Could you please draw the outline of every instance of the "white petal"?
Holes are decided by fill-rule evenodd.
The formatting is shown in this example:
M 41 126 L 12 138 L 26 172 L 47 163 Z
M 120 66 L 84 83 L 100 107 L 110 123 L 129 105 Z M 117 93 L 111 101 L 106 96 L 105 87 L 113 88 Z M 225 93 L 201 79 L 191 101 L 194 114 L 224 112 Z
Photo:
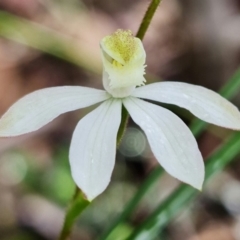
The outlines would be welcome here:
M 121 119 L 121 100 L 115 99 L 111 99 L 106 101 L 93 111 L 84 117 L 78 124 L 74 132 L 70 148 L 70 165 L 73 178 L 78 187 L 84 192 L 88 200 L 92 200 L 101 193 L 102 193 L 109 184 L 115 161 L 116 149 L 116 138 Z
M 22 98 L 10 107 L 8 111 L 4 114 L 0 120 L 0 136 L 15 136 L 31 132 L 36 130 L 48 123 L 61 114 L 70 111 L 89 106 L 107 99 L 111 96 L 104 91 L 100 90 L 91 88 L 74 86 L 65 86 L 63 87 L 55 87 L 38 90 L 27 95 Z
M 204 178 L 204 166 L 202 157 L 197 145 L 196 141 L 191 132 L 181 119 L 168 110 L 163 108 L 136 98 L 126 98 L 123 102 L 130 115 L 133 119 L 144 131 L 147 137 L 155 157 L 166 171 L 177 179 L 189 184 L 198 189 L 201 189 Z
M 174 104 L 179 106 L 185 108 L 190 111 L 196 116 L 201 119 L 207 122 L 224 127 L 232 129 L 240 130 L 240 113 L 238 109 L 230 102 L 221 96 L 217 93 L 213 91 L 200 86 L 197 86 L 190 84 L 178 82 L 160 82 L 141 87 L 135 90 L 132 94 L 134 96 L 147 99 L 158 101 L 165 103 Z

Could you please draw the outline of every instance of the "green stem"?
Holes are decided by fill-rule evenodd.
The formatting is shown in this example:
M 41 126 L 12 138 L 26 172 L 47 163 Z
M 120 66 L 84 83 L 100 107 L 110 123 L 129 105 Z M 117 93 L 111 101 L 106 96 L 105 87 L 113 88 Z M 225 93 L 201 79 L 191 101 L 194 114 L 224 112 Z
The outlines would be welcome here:
M 60 235 L 59 240 L 67 240 L 71 232 L 71 230 L 77 218 L 80 214 L 90 203 L 89 201 L 85 199 L 81 191 L 76 187 L 75 193 L 69 205 L 69 207 L 66 214 L 63 227 L 62 228 Z
M 120 144 L 126 129 L 128 121 L 129 115 L 125 107 L 123 105 L 122 107 L 122 114 L 121 123 L 118 131 L 117 138 L 117 146 L 119 146 L 119 144 Z
M 136 35 L 136 37 L 142 40 L 149 26 L 155 12 L 161 1 L 162 0 L 152 0 L 145 14 L 140 26 Z
M 132 234 L 126 240 L 133 240 L 139 238 L 140 239 L 141 234 L 147 234 L 149 240 L 156 239 L 156 237 L 159 233 L 161 229 L 169 223 L 173 216 L 186 206 L 191 200 L 199 194 L 199 192 L 191 187 L 186 185 L 182 185 L 174 192 L 162 203 L 157 208 Z M 233 134 L 228 140 L 228 141 L 219 148 L 207 159 L 205 179 L 205 182 L 209 180 L 213 175 L 220 171 L 238 155 L 240 154 L 240 133 L 238 132 Z

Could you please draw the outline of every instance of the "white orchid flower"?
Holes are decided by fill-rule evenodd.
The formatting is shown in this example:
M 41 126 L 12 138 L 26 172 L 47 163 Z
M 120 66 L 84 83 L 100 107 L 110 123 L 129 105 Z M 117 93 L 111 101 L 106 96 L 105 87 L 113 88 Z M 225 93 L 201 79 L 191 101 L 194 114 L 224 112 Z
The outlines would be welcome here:
M 145 71 L 145 61 L 146 55 L 141 41 L 133 36 L 131 31 L 117 30 L 114 34 L 102 38 L 101 45 L 103 68 L 103 83 L 105 91 L 91 88 L 76 86 L 53 87 L 36 91 L 27 95 L 16 102 L 2 117 L 0 121 L 0 137 L 10 137 L 28 133 L 37 130 L 61 114 L 102 102 L 98 107 L 79 121 L 73 134 L 69 156 L 72 176 L 76 184 L 83 192 L 88 200 L 92 200 L 106 189 L 109 184 L 115 161 L 116 147 L 116 138 L 121 120 L 121 108 L 123 104 L 134 121 L 139 125 L 146 135 L 153 153 L 157 160 L 166 171 L 174 177 L 198 189 L 202 188 L 204 177 L 204 163 L 196 141 L 191 132 L 181 119 L 165 108 L 161 107 L 140 99 L 140 98 L 157 101 L 164 103 L 174 104 L 190 111 L 199 118 L 207 122 L 228 128 L 240 130 L 240 113 L 234 105 L 215 92 L 199 86 L 178 82 L 161 82 L 142 86 L 146 81 L 144 77 Z

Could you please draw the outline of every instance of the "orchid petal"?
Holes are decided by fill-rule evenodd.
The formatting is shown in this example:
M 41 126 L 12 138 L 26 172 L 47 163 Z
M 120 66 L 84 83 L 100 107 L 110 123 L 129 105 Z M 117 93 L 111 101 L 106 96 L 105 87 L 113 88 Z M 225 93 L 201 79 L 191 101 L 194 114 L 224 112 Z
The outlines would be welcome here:
M 77 185 L 83 192 L 86 196 L 88 200 L 92 200 L 101 193 L 102 193 L 109 184 L 115 161 L 116 147 L 116 138 L 121 119 L 121 100 L 117 99 L 112 99 L 106 101 L 93 111 L 80 120 L 74 132 L 70 148 L 70 163 L 72 175 L 74 180 Z
M 238 109 L 230 102 L 221 96 L 217 93 L 213 91 L 200 86 L 197 86 L 190 84 L 178 82 L 161 82 L 159 83 L 155 83 L 144 86 L 137 89 L 132 93 L 133 96 L 165 103 L 178 105 L 179 106 L 185 108 L 190 111 L 196 116 L 201 119 L 207 122 L 224 127 L 232 129 L 240 130 L 240 113 Z
M 188 127 L 184 123 L 184 122 L 170 111 L 161 107 L 155 105 L 136 98 L 126 98 L 123 102 L 131 117 L 142 129 L 145 133 L 147 137 L 154 155 L 165 170 L 174 177 L 184 182 L 189 184 L 198 189 L 201 189 L 204 178 L 204 167 L 203 160 L 196 141 Z
M 91 88 L 75 86 L 65 86 L 63 87 L 55 87 L 38 90 L 27 95 L 22 98 L 9 108 L 9 110 L 4 114 L 0 120 L 0 136 L 15 136 L 31 132 L 37 130 L 43 126 L 48 123 L 61 114 L 67 112 L 86 107 L 102 101 L 107 99 L 111 96 L 105 92 L 106 91 Z

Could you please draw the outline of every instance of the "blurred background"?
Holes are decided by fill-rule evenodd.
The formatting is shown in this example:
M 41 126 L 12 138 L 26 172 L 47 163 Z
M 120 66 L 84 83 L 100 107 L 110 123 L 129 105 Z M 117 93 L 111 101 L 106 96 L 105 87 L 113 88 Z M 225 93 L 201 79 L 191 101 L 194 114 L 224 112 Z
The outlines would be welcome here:
M 0 111 L 1 115 L 20 97 L 35 90 L 48 87 L 66 85 L 78 85 L 102 88 L 99 42 L 104 36 L 110 34 L 119 28 L 130 29 L 136 33 L 149 2 L 145 0 L 67 0 L 0 0 Z M 62 226 L 66 207 L 74 192 L 74 186 L 70 173 L 68 159 L 68 151 L 72 133 L 79 119 L 92 109 L 92 107 L 62 115 L 39 131 L 19 137 L 0 139 L 0 240 L 46 240 L 56 239 Z M 240 65 L 240 0 L 163 0 L 155 15 L 143 42 L 147 53 L 147 72 L 149 81 L 173 80 L 198 84 L 217 91 L 234 73 Z M 181 212 L 164 230 L 164 234 L 158 239 L 169 240 L 240 240 L 240 157 L 222 173 L 217 174 L 194 202 Z M 96 239 L 109 226 L 112 221 L 123 209 L 152 169 L 157 165 L 142 131 L 130 119 L 129 127 L 118 151 L 111 183 L 105 192 L 98 197 L 79 219 L 73 233 L 72 239 L 91 240 Z M 114 234 L 110 239 L 121 240 L 149 215 L 152 210 L 180 183 L 165 173 L 145 197 L 132 216 Z M 198 140 L 199 146 L 205 159 L 232 131 L 210 126 Z M 188 123 L 194 118 L 189 112 L 172 106 L 166 106 Z M 239 108 L 240 104 L 240 94 L 232 100 Z

